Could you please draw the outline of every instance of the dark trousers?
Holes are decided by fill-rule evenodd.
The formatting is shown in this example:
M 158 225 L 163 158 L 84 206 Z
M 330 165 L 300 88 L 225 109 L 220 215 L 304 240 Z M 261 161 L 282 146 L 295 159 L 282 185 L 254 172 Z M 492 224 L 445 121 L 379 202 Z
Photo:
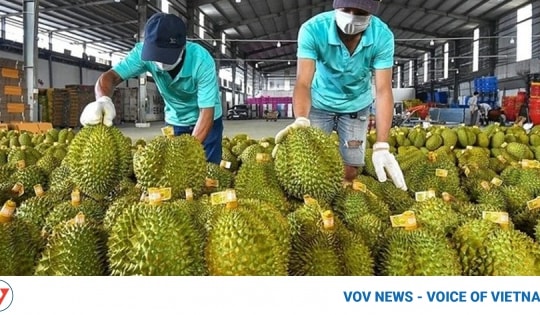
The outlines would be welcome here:
M 217 164 L 220 164 L 222 159 L 222 149 L 223 127 L 223 122 L 221 117 L 213 121 L 213 126 L 208 135 L 203 143 L 207 161 Z M 192 134 L 195 126 L 172 126 L 174 129 L 174 135 L 177 136 L 183 134 Z

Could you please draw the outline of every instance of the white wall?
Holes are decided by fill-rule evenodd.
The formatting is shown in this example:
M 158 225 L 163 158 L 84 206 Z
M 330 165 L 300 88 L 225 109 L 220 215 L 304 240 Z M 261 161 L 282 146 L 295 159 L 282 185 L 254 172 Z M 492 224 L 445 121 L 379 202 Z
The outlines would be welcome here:
M 82 83 L 79 67 L 62 63 L 52 62 L 53 83 L 51 86 L 49 79 L 49 65 L 48 60 L 42 59 L 38 59 L 38 65 L 37 72 L 39 80 L 43 81 L 43 85 L 39 85 L 38 88 L 63 88 L 67 85 L 94 85 L 101 72 L 100 71 L 84 68 L 82 70 Z M 21 55 L 0 51 L 0 57 L 5 58 L 23 61 L 23 56 Z

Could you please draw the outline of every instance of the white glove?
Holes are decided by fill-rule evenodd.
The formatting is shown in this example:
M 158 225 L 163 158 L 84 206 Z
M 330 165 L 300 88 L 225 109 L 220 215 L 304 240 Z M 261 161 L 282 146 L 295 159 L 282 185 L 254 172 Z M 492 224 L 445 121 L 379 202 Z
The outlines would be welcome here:
M 111 99 L 106 96 L 102 96 L 95 101 L 87 105 L 84 109 L 80 117 L 80 121 L 83 126 L 90 125 L 94 125 L 102 123 L 109 127 L 113 125 L 113 120 L 116 116 L 115 107 Z
M 397 161 L 393 155 L 389 151 L 389 144 L 385 142 L 376 142 L 373 146 L 373 150 L 372 161 L 379 181 L 384 183 L 387 179 L 387 172 L 396 187 L 405 191 L 407 190 L 407 188 L 402 171 Z
M 292 129 L 302 127 L 309 127 L 310 125 L 310 120 L 304 117 L 298 117 L 294 122 L 286 127 L 280 131 L 279 131 L 275 137 L 275 143 L 276 143 L 272 151 L 272 157 L 275 158 L 279 145 L 279 143 L 283 141 L 284 137 L 285 138 L 291 128 Z

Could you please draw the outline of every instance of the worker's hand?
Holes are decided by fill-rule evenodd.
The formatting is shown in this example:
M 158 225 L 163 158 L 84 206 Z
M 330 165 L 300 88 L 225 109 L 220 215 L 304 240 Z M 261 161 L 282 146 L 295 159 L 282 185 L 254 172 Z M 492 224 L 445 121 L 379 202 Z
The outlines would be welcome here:
M 389 144 L 386 142 L 376 142 L 373 146 L 373 150 L 372 161 L 379 181 L 384 183 L 387 179 L 387 172 L 396 187 L 405 191 L 407 190 L 407 188 L 402 171 L 397 161 L 393 155 L 389 151 Z
M 80 117 L 80 121 L 83 126 L 90 125 L 96 125 L 102 123 L 107 126 L 113 126 L 113 120 L 116 116 L 115 107 L 111 99 L 106 96 L 102 96 L 95 101 L 86 105 Z
M 309 127 L 310 125 L 310 120 L 304 117 L 298 117 L 294 122 L 286 127 L 280 131 L 279 131 L 275 137 L 275 141 L 276 145 L 274 147 L 272 151 L 272 157 L 275 158 L 277 152 L 280 144 L 288 134 L 289 130 L 302 127 Z

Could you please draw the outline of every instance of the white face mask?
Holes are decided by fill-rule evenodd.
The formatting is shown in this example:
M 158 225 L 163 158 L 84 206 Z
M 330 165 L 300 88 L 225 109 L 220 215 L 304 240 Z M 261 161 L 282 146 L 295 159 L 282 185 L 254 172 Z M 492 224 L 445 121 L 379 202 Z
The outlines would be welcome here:
M 371 15 L 363 16 L 356 15 L 350 14 L 340 10 L 335 10 L 335 14 L 336 22 L 339 28 L 346 34 L 350 35 L 354 35 L 364 31 L 369 25 L 371 17 Z
M 160 62 L 154 61 L 155 66 L 160 70 L 163 71 L 170 71 L 174 69 L 182 60 L 183 54 L 184 54 L 185 46 L 184 48 L 181 52 L 177 60 L 174 64 L 165 64 Z

